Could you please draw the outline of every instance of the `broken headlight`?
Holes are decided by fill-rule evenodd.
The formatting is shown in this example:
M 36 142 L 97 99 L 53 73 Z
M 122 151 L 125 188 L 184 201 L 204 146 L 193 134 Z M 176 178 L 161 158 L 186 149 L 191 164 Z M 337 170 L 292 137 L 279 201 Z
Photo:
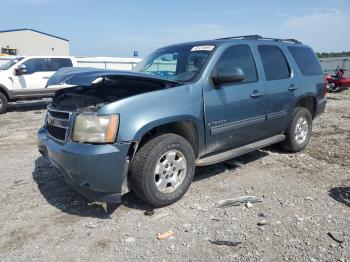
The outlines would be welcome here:
M 119 123 L 119 115 L 108 115 L 100 116 L 88 114 L 80 114 L 76 117 L 73 132 L 73 141 L 77 142 L 88 143 L 112 143 L 115 141 Z

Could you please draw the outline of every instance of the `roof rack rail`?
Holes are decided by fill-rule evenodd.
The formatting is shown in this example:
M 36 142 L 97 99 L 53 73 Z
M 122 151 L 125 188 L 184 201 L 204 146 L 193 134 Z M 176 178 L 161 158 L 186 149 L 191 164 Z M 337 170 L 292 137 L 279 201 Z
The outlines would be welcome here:
M 270 40 L 278 42 L 291 42 L 297 44 L 302 44 L 301 42 L 295 39 L 285 39 L 273 38 L 263 37 L 259 35 L 245 35 L 241 36 L 237 36 L 227 37 L 215 39 L 216 40 L 221 40 L 238 39 L 245 39 L 262 40 Z
M 303 43 L 295 39 L 282 39 L 282 41 L 291 42 L 293 42 L 297 44 L 301 44 Z
M 259 39 L 263 37 L 259 35 L 244 35 L 242 36 L 237 36 L 227 37 L 215 39 L 216 40 L 223 40 L 234 39 L 238 38 L 247 39 Z

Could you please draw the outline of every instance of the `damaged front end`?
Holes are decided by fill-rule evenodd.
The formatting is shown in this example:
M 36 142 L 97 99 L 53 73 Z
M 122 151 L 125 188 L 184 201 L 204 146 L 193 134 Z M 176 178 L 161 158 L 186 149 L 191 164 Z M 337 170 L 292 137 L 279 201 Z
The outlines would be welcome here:
M 179 82 L 167 80 L 148 75 L 138 73 L 117 71 L 88 69 L 72 68 L 66 68 L 60 70 L 49 79 L 48 84 L 58 86 L 69 85 L 74 87 L 65 88 L 57 91 L 51 106 L 57 110 L 80 111 L 96 112 L 103 105 L 143 93 L 155 91 L 172 87 L 179 85 Z
M 127 177 L 130 149 L 134 146 L 133 141 L 117 142 L 117 135 L 120 118 L 118 112 L 112 112 L 108 115 L 99 113 L 101 108 L 106 105 L 133 96 L 176 86 L 179 83 L 141 74 L 127 72 L 69 68 L 58 71 L 48 82 L 49 86 L 72 86 L 57 91 L 52 102 L 49 106 L 45 124 L 38 132 L 38 146 L 39 150 L 63 176 L 70 185 L 83 195 L 94 201 L 108 202 L 115 203 L 120 202 L 121 195 L 128 192 Z

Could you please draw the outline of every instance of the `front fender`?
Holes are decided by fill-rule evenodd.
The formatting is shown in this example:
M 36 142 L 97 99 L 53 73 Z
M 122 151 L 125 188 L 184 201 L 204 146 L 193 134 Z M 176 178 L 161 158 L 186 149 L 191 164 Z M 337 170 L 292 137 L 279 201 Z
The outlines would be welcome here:
M 7 97 L 11 99 L 13 98 L 13 94 L 12 93 L 6 86 L 1 83 L 0 84 L 0 92 L 3 92 Z
M 137 141 L 141 140 L 142 137 L 151 130 L 157 127 L 168 124 L 184 121 L 190 121 L 194 123 L 198 132 L 200 128 L 199 124 L 196 118 L 190 115 L 175 115 L 177 116 L 172 116 L 164 118 L 158 119 L 149 123 L 146 124 L 139 129 L 136 133 L 133 140 Z
M 117 139 L 118 142 L 122 142 L 139 141 L 143 135 L 155 127 L 170 123 L 181 121 L 192 121 L 196 126 L 199 138 L 199 140 L 204 140 L 203 108 L 202 91 L 200 82 L 188 85 L 184 85 L 141 94 L 127 98 L 105 105 L 99 110 L 98 114 L 110 114 L 115 113 L 120 115 L 120 121 Z

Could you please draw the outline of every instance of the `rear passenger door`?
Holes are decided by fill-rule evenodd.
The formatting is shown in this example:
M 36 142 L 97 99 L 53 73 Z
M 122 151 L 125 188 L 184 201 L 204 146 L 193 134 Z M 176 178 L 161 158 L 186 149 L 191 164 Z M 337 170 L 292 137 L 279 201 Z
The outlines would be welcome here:
M 264 72 L 265 78 L 266 102 L 266 136 L 271 136 L 279 133 L 285 130 L 288 124 L 290 114 L 291 114 L 292 107 L 295 96 L 294 92 L 298 87 L 298 82 L 291 69 L 291 67 L 281 47 L 274 45 L 258 45 L 258 51 L 260 55 Z
M 243 81 L 215 86 L 210 79 L 203 82 L 204 98 L 204 104 L 206 131 L 206 153 L 221 151 L 247 144 L 259 139 L 263 134 L 265 122 L 265 91 L 263 85 L 260 83 L 254 57 L 249 45 L 235 45 L 226 48 L 219 57 L 212 71 L 212 75 L 223 70 L 229 70 L 237 67 L 243 71 L 245 78 Z

